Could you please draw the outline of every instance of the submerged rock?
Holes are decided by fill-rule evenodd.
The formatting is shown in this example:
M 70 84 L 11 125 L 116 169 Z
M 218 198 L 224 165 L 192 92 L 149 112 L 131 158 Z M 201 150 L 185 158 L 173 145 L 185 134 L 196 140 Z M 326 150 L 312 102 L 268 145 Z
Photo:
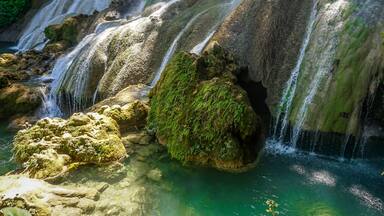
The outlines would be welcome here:
M 263 135 L 261 120 L 252 107 L 245 91 L 236 84 L 236 75 L 240 69 L 231 56 L 215 43 L 210 50 L 199 57 L 188 53 L 180 53 L 175 56 L 164 72 L 160 80 L 151 93 L 151 108 L 149 116 L 149 127 L 154 130 L 160 142 L 166 145 L 171 156 L 183 162 L 192 162 L 196 164 L 204 165 L 227 170 L 238 170 L 255 161 L 258 154 L 258 150 L 262 147 Z
M 114 119 L 97 113 L 76 113 L 67 120 L 57 118 L 40 120 L 33 127 L 18 132 L 14 140 L 14 156 L 17 161 L 23 164 L 23 167 L 30 177 L 45 179 L 54 178 L 60 176 L 82 164 L 93 164 L 100 165 L 119 160 L 126 156 L 126 151 L 120 137 L 119 127 Z

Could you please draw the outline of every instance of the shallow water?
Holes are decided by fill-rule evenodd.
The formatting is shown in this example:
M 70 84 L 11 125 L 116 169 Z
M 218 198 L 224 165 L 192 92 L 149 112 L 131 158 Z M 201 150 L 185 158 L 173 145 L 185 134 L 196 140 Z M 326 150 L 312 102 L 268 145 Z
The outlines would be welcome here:
M 380 168 L 384 167 L 377 164 L 384 163 L 369 164 L 362 162 L 341 162 L 336 160 L 322 159 L 315 156 L 301 155 L 296 153 L 287 155 L 265 153 L 256 168 L 247 173 L 233 174 L 221 172 L 214 170 L 189 167 L 183 167 L 174 161 L 164 160 L 159 164 L 164 176 L 164 183 L 167 189 L 159 192 L 157 199 L 159 203 L 159 214 L 168 216 L 179 215 L 202 215 L 206 216 L 227 215 L 271 215 L 266 212 L 267 207 L 266 200 L 271 199 L 279 204 L 276 210 L 282 215 L 297 216 L 301 215 L 320 216 L 369 216 L 384 215 L 384 177 L 380 176 Z
M 16 167 L 15 162 L 11 161 L 12 153 L 12 148 L 11 143 L 14 134 L 7 132 L 6 131 L 6 124 L 2 122 L 0 122 L 0 175 L 4 175 L 6 173 L 15 169 Z

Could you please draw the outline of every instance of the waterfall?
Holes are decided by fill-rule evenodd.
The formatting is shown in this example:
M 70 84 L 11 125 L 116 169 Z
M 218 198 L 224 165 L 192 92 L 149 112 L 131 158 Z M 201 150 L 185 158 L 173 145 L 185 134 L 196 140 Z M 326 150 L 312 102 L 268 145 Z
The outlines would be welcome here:
M 109 22 L 100 23 L 96 28 L 95 32 L 85 37 L 74 50 L 58 59 L 53 69 L 52 76 L 53 81 L 48 96 L 51 105 L 47 116 L 54 116 L 79 111 L 84 109 L 91 104 L 96 102 L 100 99 L 114 95 L 131 82 L 138 73 L 146 73 L 133 83 L 145 83 L 152 75 L 149 70 L 148 65 L 153 57 L 146 53 L 151 52 L 156 48 L 155 43 L 149 42 L 159 40 L 158 31 L 163 24 L 163 14 L 167 12 L 171 6 L 183 0 L 173 0 L 165 3 L 159 3 L 158 9 L 147 16 L 140 16 L 132 17 L 128 20 L 125 19 Z M 203 15 L 214 9 L 225 7 L 225 11 L 220 9 L 220 18 L 228 13 L 239 0 L 235 0 L 229 3 L 219 3 L 209 7 L 194 15 L 177 35 L 164 55 L 160 66 L 157 70 L 151 83 L 152 87 L 160 77 L 162 72 L 177 49 L 181 39 L 196 21 Z M 138 14 L 143 11 L 143 4 L 138 4 L 125 15 L 130 16 Z M 219 23 L 215 23 L 212 29 L 218 28 Z
M 190 52 L 198 55 L 201 54 L 201 53 L 206 46 L 210 39 L 212 38 L 216 31 L 216 29 L 215 29 L 211 31 L 210 32 L 205 39 L 194 47 Z
M 342 30 L 343 24 L 343 20 L 340 12 L 346 7 L 347 2 L 343 0 L 339 0 L 331 4 L 330 4 L 324 13 L 324 20 L 322 20 L 327 28 L 317 34 L 324 34 L 327 40 L 324 44 L 324 38 L 320 38 L 314 43 L 316 45 L 312 51 L 312 57 L 316 59 L 309 68 L 312 75 L 311 80 L 306 90 L 307 94 L 304 94 L 304 98 L 300 104 L 298 111 L 294 117 L 294 121 L 295 123 L 291 137 L 291 143 L 295 148 L 297 145 L 303 129 L 303 127 L 308 116 L 308 111 L 320 89 L 326 91 L 329 82 L 328 82 L 332 75 L 331 73 L 337 49 L 339 32 Z M 337 24 L 335 27 L 329 28 L 329 23 L 336 22 Z M 348 137 L 345 142 L 349 141 Z
M 17 45 L 17 49 L 22 52 L 31 49 L 42 49 L 46 43 L 46 39 L 44 33 L 45 28 L 50 25 L 62 23 L 66 17 L 82 14 L 91 15 L 96 11 L 100 11 L 106 9 L 110 4 L 112 0 L 52 0 L 40 10 L 37 13 L 32 19 L 23 32 L 21 36 Z
M 224 10 L 223 17 L 225 17 L 229 11 L 231 11 L 237 6 L 240 1 L 238 0 L 234 0 L 228 3 L 224 3 L 219 5 L 213 6 L 201 12 L 193 17 L 188 23 L 179 33 L 176 37 L 167 51 L 158 70 L 156 71 L 155 76 L 153 80 L 149 86 L 154 87 L 160 78 L 162 73 L 172 57 L 175 52 L 178 45 L 179 41 L 185 33 L 194 23 L 199 17 L 206 13 L 210 10 L 220 7 L 222 7 L 229 6 L 228 10 Z M 201 52 L 214 34 L 218 25 L 217 23 L 212 29 L 206 38 L 200 43 L 195 46 L 191 51 L 191 53 L 193 53 L 200 54 Z
M 296 64 L 286 85 L 284 92 L 279 104 L 279 108 L 274 129 L 274 133 L 273 137 L 279 141 L 279 142 L 283 142 L 284 138 L 286 134 L 289 121 L 289 115 L 291 111 L 292 107 L 293 99 L 296 92 L 298 78 L 300 74 L 300 70 L 303 63 L 304 57 L 310 41 L 316 19 L 317 13 L 317 3 L 314 1 L 312 10 L 309 21 L 307 25 L 305 36 L 300 51 Z
M 220 21 L 217 25 L 213 26 L 207 35 L 204 39 L 204 40 L 199 43 L 192 49 L 191 49 L 190 53 L 193 53 L 199 55 L 204 49 L 210 40 L 216 32 L 217 29 L 220 23 Z M 230 12 L 236 8 L 241 1 L 239 0 L 233 0 L 233 1 L 229 3 L 223 4 L 223 6 L 229 6 L 227 12 L 224 13 L 220 20 L 224 19 L 228 14 Z
M 51 85 L 49 95 L 45 105 L 47 112 L 42 116 L 62 116 L 63 112 L 60 107 L 65 104 L 69 112 L 74 112 L 85 108 L 84 98 L 83 93 L 87 87 L 86 82 L 90 76 L 89 71 L 92 64 L 92 61 L 96 56 L 100 58 L 102 62 L 106 62 L 108 59 L 108 47 L 114 37 L 124 37 L 125 33 L 130 30 L 135 29 L 143 22 L 150 23 L 153 18 L 161 16 L 169 6 L 181 0 L 174 0 L 164 4 L 163 4 L 161 8 L 148 17 L 134 17 L 129 20 L 120 20 L 101 23 L 96 27 L 95 32 L 87 36 L 69 53 L 59 58 L 54 65 L 51 77 L 53 81 Z M 69 89 L 73 91 L 73 95 L 65 95 L 65 103 L 61 94 L 62 89 Z M 138 14 L 144 9 L 140 3 L 139 6 L 134 8 L 141 11 L 130 10 L 129 15 Z M 93 97 L 93 102 L 97 96 L 97 89 Z M 113 61 L 110 67 L 114 67 L 115 61 Z M 110 68 L 104 68 L 104 72 L 110 70 Z
M 181 38 L 185 33 L 193 24 L 198 18 L 212 8 L 208 8 L 210 9 L 207 9 L 194 16 L 187 24 L 179 33 L 176 37 L 167 51 L 165 55 L 162 60 L 160 68 L 156 71 L 155 76 L 150 86 L 153 87 L 154 87 L 160 78 L 162 73 L 173 55 L 175 53 L 178 43 Z

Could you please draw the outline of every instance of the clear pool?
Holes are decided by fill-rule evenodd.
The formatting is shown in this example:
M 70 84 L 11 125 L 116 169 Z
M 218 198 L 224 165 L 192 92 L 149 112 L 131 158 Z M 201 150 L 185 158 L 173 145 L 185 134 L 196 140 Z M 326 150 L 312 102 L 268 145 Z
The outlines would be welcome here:
M 274 154 L 265 152 L 256 168 L 246 173 L 236 174 L 226 173 L 214 170 L 182 166 L 178 163 L 169 159 L 163 160 L 158 164 L 164 175 L 163 189 L 158 194 L 158 214 L 166 216 L 192 215 L 215 216 L 238 215 L 271 215 L 266 212 L 267 206 L 265 202 L 270 199 L 278 203 L 276 210 L 280 215 L 299 216 L 375 216 L 384 215 L 384 176 L 381 176 L 381 172 L 384 167 L 383 161 L 356 161 L 342 162 L 333 159 L 307 155 L 298 153 L 284 154 Z

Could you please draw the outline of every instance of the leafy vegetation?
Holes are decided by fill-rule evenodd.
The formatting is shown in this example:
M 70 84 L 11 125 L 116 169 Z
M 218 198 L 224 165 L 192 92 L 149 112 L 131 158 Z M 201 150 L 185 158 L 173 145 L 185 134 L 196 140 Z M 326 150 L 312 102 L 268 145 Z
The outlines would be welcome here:
M 235 78 L 233 74 L 237 69 L 233 59 L 220 48 L 216 47 L 201 57 L 197 57 L 187 53 L 180 53 L 176 55 L 168 66 L 159 82 L 151 94 L 151 110 L 149 116 L 149 127 L 155 131 L 159 139 L 165 142 L 172 157 L 185 162 L 193 161 L 200 164 L 211 165 L 220 168 L 232 168 L 242 166 L 246 155 L 247 148 L 243 143 L 259 132 L 260 119 L 252 109 L 245 90 L 234 84 Z
M 30 1 L 26 0 L 3 0 L 1 1 L 0 2 L 0 28 L 6 27 L 14 22 L 28 9 L 30 5 Z

